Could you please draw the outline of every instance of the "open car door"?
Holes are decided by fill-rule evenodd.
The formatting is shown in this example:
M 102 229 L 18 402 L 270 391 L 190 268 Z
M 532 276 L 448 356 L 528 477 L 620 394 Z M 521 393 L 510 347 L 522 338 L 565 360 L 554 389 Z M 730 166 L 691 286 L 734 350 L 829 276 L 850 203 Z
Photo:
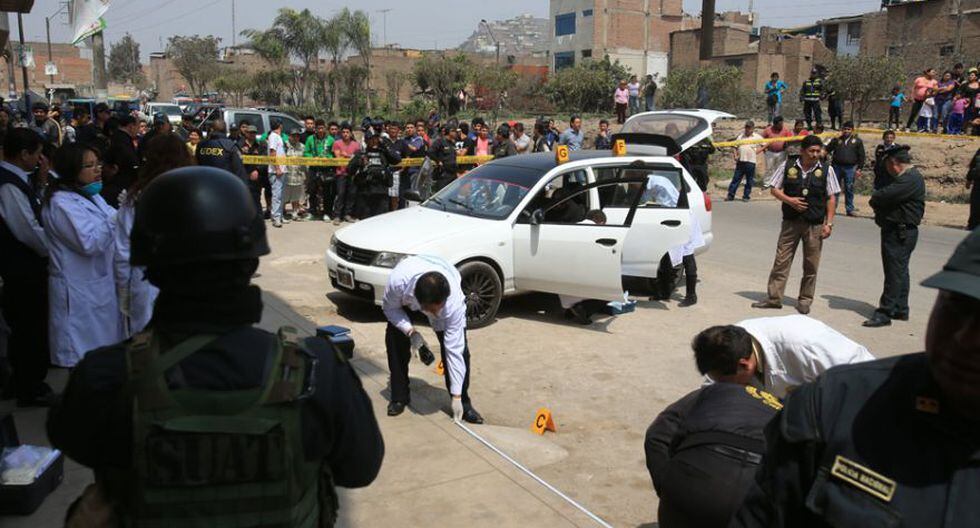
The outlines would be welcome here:
M 690 239 L 691 227 L 688 198 L 688 188 L 681 168 L 668 163 L 646 163 L 639 161 L 630 163 L 609 163 L 592 167 L 596 181 L 641 180 L 641 194 L 637 202 L 625 202 L 604 192 L 599 194 L 601 204 L 610 222 L 617 222 L 629 215 L 633 216 L 623 249 L 622 270 L 624 276 L 656 278 L 662 257 L 672 248 L 684 245 Z
M 624 248 L 644 178 L 621 178 L 584 185 L 576 185 L 574 189 L 544 189 L 520 214 L 513 228 L 514 273 L 516 289 L 547 292 L 592 299 L 613 300 L 622 298 L 622 260 Z M 601 207 L 591 201 L 592 189 L 621 197 L 621 201 L 634 204 L 619 221 L 602 223 L 586 219 L 586 214 Z M 593 219 L 602 216 L 593 213 Z

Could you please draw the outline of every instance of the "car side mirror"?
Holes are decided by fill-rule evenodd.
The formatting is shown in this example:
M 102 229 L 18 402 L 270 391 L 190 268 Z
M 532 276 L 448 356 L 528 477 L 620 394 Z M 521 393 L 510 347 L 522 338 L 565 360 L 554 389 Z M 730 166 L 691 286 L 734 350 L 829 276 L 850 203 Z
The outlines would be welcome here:
M 403 195 L 406 200 L 417 202 L 421 202 L 424 200 L 418 190 L 412 189 L 404 191 Z
M 543 209 L 537 209 L 532 212 L 529 219 L 529 223 L 532 225 L 537 225 L 541 224 L 544 220 L 545 216 Z

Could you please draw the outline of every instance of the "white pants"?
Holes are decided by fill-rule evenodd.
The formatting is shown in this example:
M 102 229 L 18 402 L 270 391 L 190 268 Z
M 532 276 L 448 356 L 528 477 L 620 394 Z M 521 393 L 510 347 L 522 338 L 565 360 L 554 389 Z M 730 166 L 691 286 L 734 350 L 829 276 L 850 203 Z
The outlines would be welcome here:
M 283 217 L 284 206 L 283 201 L 283 193 L 284 181 L 286 177 L 285 174 L 281 175 L 276 175 L 274 172 L 269 175 L 271 186 L 271 193 L 272 197 L 271 204 L 271 215 L 272 219 L 281 221 Z

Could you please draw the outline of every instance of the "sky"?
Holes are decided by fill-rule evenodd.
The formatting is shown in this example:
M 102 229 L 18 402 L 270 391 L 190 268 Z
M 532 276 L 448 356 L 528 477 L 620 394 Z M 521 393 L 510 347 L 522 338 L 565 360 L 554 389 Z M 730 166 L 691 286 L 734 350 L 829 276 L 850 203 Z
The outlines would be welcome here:
M 548 17 L 549 2 L 545 0 L 420 0 L 412 3 L 393 0 L 360 0 L 356 3 L 325 0 L 235 0 L 237 33 L 246 28 L 264 29 L 269 26 L 279 8 L 287 6 L 297 10 L 308 8 L 319 16 L 328 17 L 345 6 L 366 11 L 371 18 L 373 35 L 377 45 L 395 43 L 408 48 L 449 48 L 457 46 L 476 29 L 481 19 L 493 20 L 510 18 L 525 13 L 540 17 Z M 212 34 L 221 38 L 224 45 L 232 44 L 231 0 L 114 0 L 106 16 L 107 27 L 105 35 L 107 46 L 129 32 L 139 42 L 144 61 L 150 52 L 161 51 L 170 35 Z M 881 0 L 831 0 L 801 4 L 784 0 L 716 0 L 716 11 L 737 10 L 747 11 L 751 2 L 761 25 L 791 27 L 811 23 L 819 19 L 878 10 Z M 45 41 L 45 18 L 58 10 L 62 3 L 58 0 L 36 0 L 32 12 L 24 16 L 25 34 L 27 41 Z M 52 42 L 64 42 L 72 38 L 66 15 L 60 15 L 51 21 Z M 685 12 L 696 15 L 700 12 L 700 0 L 683 0 Z M 16 18 L 11 18 L 11 39 L 17 39 Z M 391 9 L 386 15 L 379 10 Z M 237 37 L 238 44 L 244 39 Z

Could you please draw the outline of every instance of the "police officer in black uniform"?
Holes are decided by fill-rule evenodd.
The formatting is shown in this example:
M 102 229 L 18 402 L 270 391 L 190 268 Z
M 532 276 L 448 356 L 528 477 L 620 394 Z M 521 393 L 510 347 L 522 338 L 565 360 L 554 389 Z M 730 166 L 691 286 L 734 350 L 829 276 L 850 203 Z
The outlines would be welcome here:
M 707 187 L 709 182 L 708 159 L 716 150 L 709 137 L 707 138 L 682 152 L 680 160 L 682 164 L 692 176 L 702 191 L 707 191 Z
M 189 166 L 166 173 L 146 187 L 137 206 L 132 237 L 132 264 L 146 266 L 147 277 L 160 291 L 148 329 L 125 342 L 89 352 L 71 374 L 63 399 L 50 411 L 47 427 L 51 443 L 77 462 L 93 469 L 101 494 L 86 493 L 68 517 L 92 511 L 87 501 L 103 495 L 115 507 L 120 526 L 178 526 L 192 521 L 203 526 L 231 525 L 230 519 L 262 520 L 261 526 L 332 526 L 336 505 L 334 486 L 361 487 L 372 483 L 380 468 L 385 447 L 370 402 L 355 371 L 327 340 L 297 337 L 296 331 L 284 326 L 277 335 L 254 327 L 263 314 L 261 291 L 249 283 L 262 255 L 270 253 L 262 217 L 241 181 L 224 170 Z
M 364 134 L 366 149 L 355 154 L 348 165 L 348 177 L 351 178 L 360 202 L 360 218 L 367 218 L 386 212 L 388 208 L 388 188 L 393 184 L 392 167 L 401 162 L 401 157 L 395 149 L 390 141 L 383 142 L 380 134 L 374 131 L 373 126 L 365 129 Z
M 748 491 L 765 451 L 764 427 L 782 406 L 777 398 L 759 388 L 757 379 L 750 372 L 738 368 L 740 358 L 716 354 L 718 348 L 752 350 L 752 337 L 743 328 L 735 326 L 718 326 L 706 330 L 698 335 L 692 344 L 699 371 L 716 373 L 714 383 L 692 392 L 665 409 L 647 430 L 645 443 L 646 463 L 660 501 L 658 513 L 659 525 L 664 528 L 712 527 L 725 528 Z
M 885 149 L 882 162 L 891 179 L 887 184 L 872 193 L 870 203 L 875 213 L 875 221 L 881 230 L 881 252 L 884 274 L 884 285 L 878 308 L 872 317 L 862 324 L 867 327 L 878 327 L 890 325 L 892 319 L 909 320 L 909 260 L 918 240 L 918 227 L 924 214 L 925 190 L 924 180 L 918 169 L 912 166 L 908 146 L 894 144 Z
M 436 164 L 432 177 L 432 193 L 436 193 L 455 179 L 457 174 L 458 168 L 456 160 L 456 139 L 452 136 L 457 132 L 449 126 L 445 125 L 440 128 L 440 136 L 433 141 L 426 155 Z
M 886 130 L 882 136 L 882 143 L 876 146 L 875 153 L 873 190 L 882 188 L 890 182 L 891 178 L 886 169 L 884 163 L 884 155 L 886 150 L 895 143 L 896 135 L 893 130 Z
M 800 100 L 803 104 L 805 117 L 808 128 L 812 129 L 814 118 L 817 125 L 822 125 L 822 117 L 821 100 L 825 97 L 823 80 L 820 76 L 818 70 L 815 68 L 810 71 L 810 76 L 802 85 L 800 91 Z
M 832 368 L 815 381 L 791 393 L 783 409 L 766 429 L 767 454 L 750 492 L 730 525 L 734 528 L 818 527 L 853 528 L 884 527 L 905 528 L 976 527 L 980 500 L 980 292 L 980 231 L 975 230 L 961 243 L 942 271 L 922 283 L 940 290 L 926 330 L 925 352 Z
M 226 170 L 240 177 L 246 184 L 248 180 L 242 161 L 241 153 L 236 142 L 226 136 L 227 126 L 224 120 L 219 119 L 213 122 L 207 139 L 198 144 L 196 152 L 197 165 L 213 167 Z

